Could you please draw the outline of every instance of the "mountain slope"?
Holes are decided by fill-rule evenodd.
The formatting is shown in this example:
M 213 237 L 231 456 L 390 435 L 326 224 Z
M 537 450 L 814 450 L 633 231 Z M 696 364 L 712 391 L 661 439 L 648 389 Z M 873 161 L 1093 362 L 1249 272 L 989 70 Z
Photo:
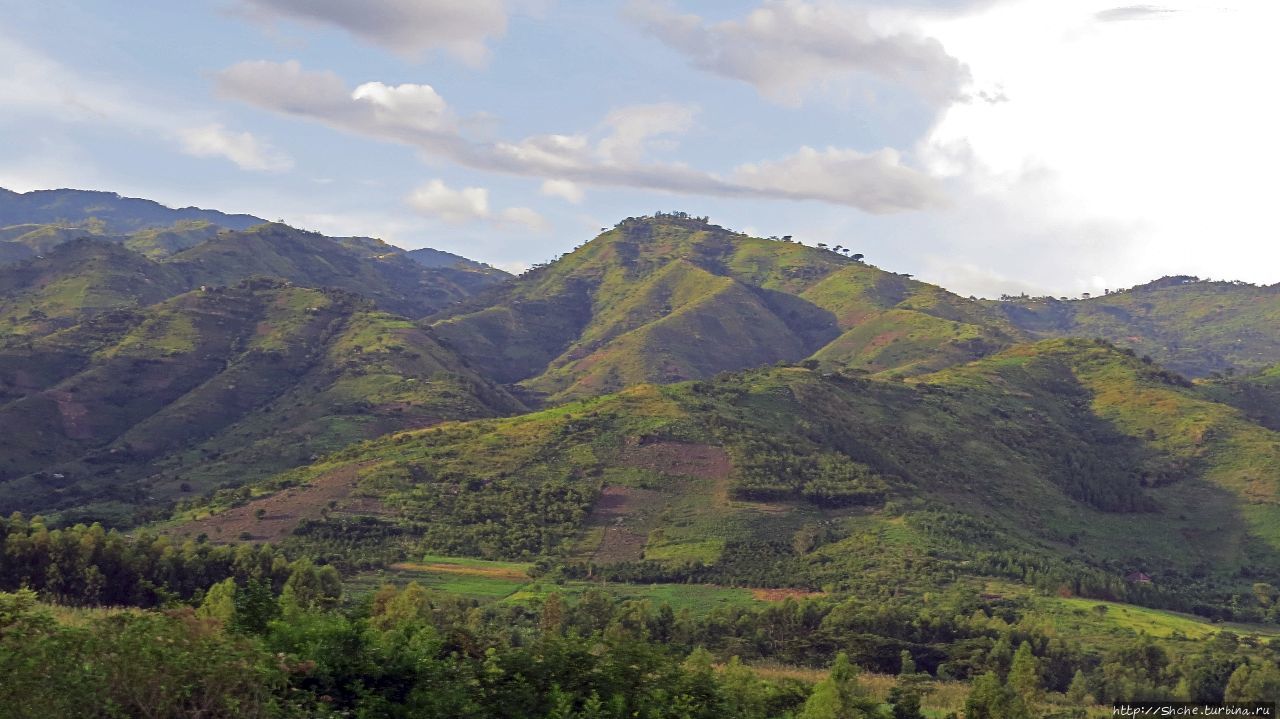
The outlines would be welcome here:
M 1019 346 L 985 359 L 901 384 L 787 366 L 662 387 L 645 386 L 514 418 L 458 423 L 392 435 L 278 477 L 281 486 L 305 486 L 333 475 L 355 477 L 357 493 L 391 510 L 377 519 L 417 538 L 416 550 L 498 557 L 556 555 L 620 578 L 851 588 L 863 581 L 943 583 L 958 575 L 1009 577 L 1069 593 L 1137 599 L 1190 609 L 1200 601 L 1220 607 L 1250 582 L 1280 579 L 1280 435 L 1251 423 L 1235 409 L 1203 399 L 1179 377 L 1106 345 L 1072 340 Z M 303 529 L 323 535 L 347 524 L 351 513 Z M 1138 569 L 1157 578 L 1154 586 L 1131 586 L 1122 577 Z
M 513 382 L 556 401 L 614 390 L 636 382 L 665 382 L 708 377 L 717 372 L 814 356 L 827 363 L 875 371 L 923 372 L 989 353 L 1021 336 L 998 312 L 935 287 L 883 271 L 828 250 L 782 241 L 753 238 L 678 213 L 629 219 L 553 263 L 531 270 L 495 297 L 487 296 L 433 325 L 459 353 L 498 381 Z M 897 342 L 882 332 L 853 332 L 885 317 L 891 311 L 928 328 L 888 353 L 880 346 Z
M 1052 298 L 1021 298 L 991 304 L 1022 330 L 1037 337 L 1064 336 L 1101 337 L 1149 356 L 1174 370 L 1197 378 L 1230 368 L 1252 372 L 1280 362 L 1280 336 L 1274 329 L 1280 325 L 1280 285 L 1258 286 L 1237 282 L 1217 282 L 1180 276 L 1164 278 L 1133 288 L 1083 300 L 1065 301 Z
M 0 408 L 0 432 L 8 438 L 0 470 L 0 504 L 10 509 L 79 509 L 124 522 L 134 507 L 153 503 L 180 491 L 199 491 L 269 475 L 356 440 L 444 419 L 489 416 L 520 410 L 520 404 L 467 369 L 427 333 L 407 321 L 374 311 L 363 299 L 338 291 L 292 287 L 274 280 L 253 280 L 235 287 L 188 293 L 141 311 L 113 314 L 0 352 L 0 379 L 6 401 Z M 26 359 L 48 357 L 52 368 L 32 371 Z M 67 344 L 81 352 L 59 352 Z
M 150 305 L 187 290 L 191 283 L 180 269 L 156 263 L 115 243 L 81 238 L 52 248 L 46 256 L 0 269 L 0 335 L 41 335 L 107 311 Z

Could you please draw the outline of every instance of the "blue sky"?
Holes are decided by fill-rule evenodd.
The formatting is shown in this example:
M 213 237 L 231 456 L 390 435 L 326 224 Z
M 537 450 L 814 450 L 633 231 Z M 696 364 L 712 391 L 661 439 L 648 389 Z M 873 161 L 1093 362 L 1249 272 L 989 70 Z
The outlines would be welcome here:
M 0 186 L 18 190 L 75 186 L 256 215 L 334 234 L 371 234 L 406 247 L 432 246 L 515 270 L 564 252 L 625 216 L 678 208 L 751 233 L 850 246 L 884 268 L 920 276 L 966 294 L 1098 292 L 1177 272 L 1270 283 L 1280 280 L 1280 248 L 1269 216 L 1279 152 L 1274 129 L 1280 119 L 1267 68 L 1280 64 L 1270 36 L 1278 12 L 1264 2 L 1177 2 L 1158 5 L 1042 0 L 968 0 L 874 4 L 824 0 L 575 2 L 570 0 L 228 0 L 183 2 L 0 2 Z

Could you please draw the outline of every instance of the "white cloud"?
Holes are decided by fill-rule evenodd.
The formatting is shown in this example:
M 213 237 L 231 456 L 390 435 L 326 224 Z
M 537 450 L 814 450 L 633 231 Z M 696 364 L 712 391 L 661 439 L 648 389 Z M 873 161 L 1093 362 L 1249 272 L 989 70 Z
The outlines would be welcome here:
M 216 123 L 203 126 L 179 130 L 178 135 L 184 152 L 197 157 L 221 157 L 229 160 L 242 169 L 254 171 L 280 171 L 290 169 L 293 165 L 292 157 L 259 140 L 248 132 L 235 133 Z
M 448 187 L 441 179 L 434 179 L 412 191 L 405 201 L 413 209 L 422 215 L 453 224 L 463 224 L 478 221 L 488 221 L 503 230 L 524 230 L 542 233 L 551 230 L 551 224 L 540 214 L 528 207 L 512 207 L 493 212 L 490 208 L 488 190 L 480 187 L 469 187 L 456 190 Z
M 144 93 L 118 86 L 108 81 L 81 75 L 34 49 L 0 34 L 0 67 L 9 68 L 9 72 L 0 76 L 0 103 L 11 116 L 30 115 L 37 118 L 75 124 L 84 123 L 104 126 L 173 143 L 184 153 L 199 157 L 220 157 L 230 160 L 243 169 L 259 171 L 287 169 L 292 166 L 291 158 L 247 132 L 235 133 L 199 113 L 143 99 Z
M 308 23 L 338 27 L 365 41 L 388 49 L 404 57 L 417 59 L 427 50 L 441 49 L 470 64 L 481 64 L 488 56 L 487 40 L 504 35 L 508 15 L 503 0 L 365 0 L 355 3 L 344 0 L 241 0 L 251 14 L 271 19 L 284 18 Z
M 455 190 L 448 188 L 442 180 L 437 179 L 415 189 L 406 200 L 410 207 L 422 214 L 439 218 L 449 223 L 462 223 L 489 217 L 488 191 L 484 188 L 472 187 Z
M 403 84 L 396 86 L 388 86 L 380 82 L 370 82 L 358 86 L 351 94 L 352 100 L 365 102 L 372 106 L 375 118 L 379 121 L 392 125 L 402 125 L 408 129 L 435 130 L 451 128 L 454 123 L 445 101 L 430 85 L 418 84 Z
M 1268 90 L 1280 53 L 1270 34 L 1280 20 L 1280 6 L 1236 1 L 1218 9 L 1183 1 L 1159 14 L 1160 22 L 1113 22 L 1097 17 L 1114 3 L 1020 0 L 995 6 L 979 14 L 940 21 L 930 30 L 972 69 L 977 87 L 1003 87 L 1009 101 L 998 103 L 957 103 L 948 108 L 916 153 L 934 173 L 950 175 L 951 209 L 910 219 L 914 233 L 939 257 L 979 258 L 989 276 L 1017 277 L 1059 295 L 1129 286 L 1165 274 L 1184 273 L 1271 283 L 1279 279 L 1280 249 L 1272 231 L 1274 168 L 1280 166 L 1280 102 Z M 974 277 L 950 276 L 941 261 L 928 277 L 965 290 Z
M 867 9 L 826 0 L 766 0 L 740 20 L 711 23 L 696 15 L 678 13 L 664 0 L 633 0 L 628 7 L 628 15 L 649 33 L 684 56 L 697 68 L 753 85 L 763 96 L 782 104 L 797 105 L 812 91 L 862 75 L 908 86 L 930 103 L 942 104 L 958 97 L 968 75 L 964 67 L 946 52 L 939 42 L 910 29 L 880 27 Z
M 221 94 L 268 110 L 310 119 L 338 129 L 386 141 L 406 144 L 469 168 L 561 182 L 646 189 L 685 194 L 817 200 L 855 207 L 873 213 L 927 208 L 939 202 L 942 192 L 930 177 L 902 163 L 891 149 L 868 154 L 834 148 L 821 153 L 803 149 L 785 165 L 744 166 L 728 178 L 678 163 L 652 161 L 647 155 L 672 148 L 674 138 L 692 127 L 695 107 L 665 103 L 619 108 L 608 114 L 596 129 L 586 133 L 536 135 L 517 140 L 485 143 L 468 140 L 449 120 L 454 115 L 445 101 L 428 86 L 367 83 L 350 92 L 332 72 L 305 72 L 296 61 L 281 63 L 259 61 L 236 64 L 217 75 Z M 794 188 L 784 187 L 765 176 L 774 169 L 812 180 Z
M 825 200 L 838 203 L 841 197 L 852 195 L 859 197 L 861 209 L 874 214 L 883 214 L 923 207 L 938 207 L 946 202 L 941 189 L 934 181 L 903 165 L 897 152 L 889 148 L 868 154 L 846 149 L 831 148 L 821 151 L 803 146 L 798 152 L 780 160 L 742 165 L 733 172 L 733 179 L 741 185 L 778 196 Z
M 551 224 L 539 213 L 529 207 L 513 207 L 502 210 L 497 216 L 498 226 L 514 229 L 523 229 L 540 233 L 550 232 Z
M 632 106 L 612 111 L 606 117 L 603 124 L 609 128 L 609 134 L 598 142 L 596 151 L 604 162 L 624 164 L 639 162 L 658 143 L 655 138 L 683 134 L 691 128 L 698 109 L 692 106 L 673 103 Z
M 551 197 L 557 197 L 565 200 L 573 204 L 580 204 L 584 198 L 585 194 L 581 188 L 576 184 L 570 181 L 565 180 L 549 179 L 542 183 L 540 190 L 543 195 Z

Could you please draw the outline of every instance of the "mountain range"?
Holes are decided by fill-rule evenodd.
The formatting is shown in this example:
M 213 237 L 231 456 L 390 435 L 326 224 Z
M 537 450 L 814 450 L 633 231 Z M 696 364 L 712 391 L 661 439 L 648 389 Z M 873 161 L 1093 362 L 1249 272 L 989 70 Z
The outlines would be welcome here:
M 1280 582 L 1280 288 L 1172 277 L 1090 298 L 966 298 L 837 250 L 745 235 L 680 212 L 628 218 L 557 259 L 516 276 L 435 249 L 406 251 L 374 239 L 328 237 L 245 216 L 163 206 L 106 194 L 61 190 L 0 197 L 0 512 L 44 513 L 51 522 L 152 526 L 177 536 L 219 542 L 277 541 L 329 551 L 319 538 L 345 536 L 347 551 L 394 558 L 428 553 L 561 562 L 567 571 L 628 581 L 684 581 L 842 592 L 862 583 L 897 581 L 921 591 L 961 576 L 999 578 L 1059 591 L 1231 616 L 1256 581 Z

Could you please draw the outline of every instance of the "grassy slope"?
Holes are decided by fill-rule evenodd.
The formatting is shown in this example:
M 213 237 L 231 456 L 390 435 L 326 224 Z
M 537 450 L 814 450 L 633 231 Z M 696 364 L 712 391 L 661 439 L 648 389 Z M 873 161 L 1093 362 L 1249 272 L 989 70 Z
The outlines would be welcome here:
M 1023 299 L 991 304 L 1022 329 L 1038 336 L 1067 336 L 1102 337 L 1150 356 L 1172 369 L 1194 377 L 1226 369 L 1257 370 L 1280 361 L 1280 336 L 1273 331 L 1280 323 L 1280 285 L 1265 287 L 1229 282 L 1193 281 L 1189 278 L 1166 278 L 1148 284 L 1086 300 L 1062 301 L 1050 298 Z
M 99 241 L 80 240 L 60 245 L 43 258 L 0 269 L 0 335 L 39 335 L 75 324 L 84 319 L 109 310 L 145 306 L 185 291 L 187 284 L 182 275 L 173 268 L 156 264 L 116 244 Z
M 637 534 L 648 556 L 678 565 L 691 560 L 722 566 L 718 580 L 853 588 L 934 583 L 990 567 L 971 564 L 985 552 L 1009 552 L 1027 561 L 1082 562 L 1121 586 L 1123 573 L 1140 568 L 1172 586 L 1199 576 L 1235 585 L 1237 570 L 1247 566 L 1254 576 L 1272 576 L 1280 569 L 1274 477 L 1280 472 L 1280 436 L 1249 423 L 1234 409 L 1206 401 L 1162 371 L 1109 347 L 1083 341 L 1054 341 L 1012 350 L 906 384 L 843 378 L 795 368 L 751 372 L 711 382 L 663 387 L 637 386 L 616 394 L 519 417 L 449 425 L 403 433 L 353 448 L 281 478 L 302 484 L 343 467 L 356 467 L 360 492 L 381 498 L 434 550 L 499 558 L 558 552 L 581 559 L 597 558 L 614 523 L 593 530 L 592 507 L 605 487 L 627 496 L 616 530 Z M 841 455 L 868 467 L 886 483 L 888 504 L 840 508 L 805 502 L 798 491 L 761 502 L 742 492 L 760 458 L 787 452 L 803 456 Z M 662 467 L 645 456 L 657 447 L 723 446 L 734 465 L 728 476 Z M 771 564 L 785 569 L 771 575 L 758 568 Z
M 405 320 L 374 311 L 368 304 L 345 293 L 298 288 L 262 279 L 234 288 L 185 294 L 114 323 L 102 319 L 34 341 L 32 351 L 0 355 L 0 384 L 7 386 L 9 402 L 0 407 L 0 426 L 8 437 L 0 492 L 6 510 L 81 507 L 108 500 L 134 505 L 177 494 L 182 483 L 191 492 L 266 476 L 359 439 L 406 427 L 421 426 L 447 418 L 471 418 L 520 410 L 518 403 L 465 368 L 427 333 Z M 32 373 L 22 360 L 43 353 L 62 362 L 44 373 Z M 81 349 L 79 353 L 61 353 L 61 343 Z M 82 348 L 97 347 L 86 357 Z
M 1280 432 L 1280 365 L 1276 365 L 1251 376 L 1225 378 L 1199 385 L 1203 394 L 1210 399 L 1239 408 L 1254 422 Z

